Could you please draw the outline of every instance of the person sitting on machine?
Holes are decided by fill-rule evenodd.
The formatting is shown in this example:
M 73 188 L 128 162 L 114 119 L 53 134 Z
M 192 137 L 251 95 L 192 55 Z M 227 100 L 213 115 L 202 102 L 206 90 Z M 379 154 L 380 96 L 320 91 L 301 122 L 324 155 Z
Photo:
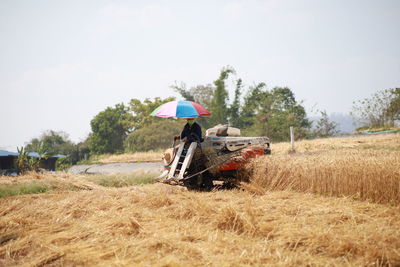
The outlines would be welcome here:
M 180 139 L 185 142 L 191 143 L 192 142 L 203 142 L 201 127 L 198 123 L 195 122 L 195 118 L 189 118 L 182 131 L 180 135 L 181 136 L 176 136 L 175 139 Z

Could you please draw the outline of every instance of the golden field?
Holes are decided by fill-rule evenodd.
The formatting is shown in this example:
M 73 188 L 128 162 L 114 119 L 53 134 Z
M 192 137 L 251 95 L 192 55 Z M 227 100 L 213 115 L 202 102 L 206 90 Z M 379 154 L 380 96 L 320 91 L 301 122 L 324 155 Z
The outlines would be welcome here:
M 206 193 L 189 192 L 181 188 L 158 184 L 114 189 L 96 189 L 88 191 L 68 191 L 6 198 L 1 200 L 0 225 L 2 240 L 0 248 L 1 264 L 5 266 L 21 265 L 32 266 L 44 266 L 49 264 L 55 266 L 130 266 L 134 265 L 151 266 L 202 266 L 206 265 L 217 266 L 248 265 L 292 266 L 312 264 L 316 266 L 335 265 L 362 266 L 369 265 L 376 266 L 395 265 L 400 263 L 400 208 L 341 198 L 330 198 L 290 192 L 273 192 L 260 196 L 237 190 Z
M 285 144 L 272 145 L 273 155 L 257 159 L 247 173 L 251 181 L 242 188 L 228 191 L 200 192 L 188 191 L 184 188 L 162 184 L 133 185 L 132 179 L 139 179 L 140 175 L 132 178 L 123 176 L 98 176 L 63 174 L 30 174 L 16 178 L 1 178 L 0 187 L 39 183 L 50 188 L 46 193 L 0 197 L 0 266 L 208 266 L 400 266 L 400 252 L 399 158 L 400 150 L 399 135 L 322 139 L 296 143 L 296 153 L 288 153 L 289 146 Z M 107 179 L 116 183 L 105 183 Z
M 337 150 L 350 149 L 359 149 L 361 152 L 367 150 L 379 150 L 400 152 L 400 134 L 389 134 L 385 135 L 354 136 L 336 138 L 328 138 L 309 140 L 303 140 L 295 142 L 295 150 L 299 153 L 316 152 Z M 288 154 L 290 151 L 290 143 L 278 143 L 272 145 L 273 154 Z
M 400 134 L 361 137 L 335 138 L 310 140 L 295 142 L 295 152 L 290 152 L 290 146 L 286 143 L 272 145 L 273 156 L 256 159 L 248 168 L 252 188 L 262 192 L 266 190 L 289 190 L 308 193 L 315 193 L 328 196 L 351 197 L 355 199 L 367 200 L 373 202 L 395 204 L 400 204 Z

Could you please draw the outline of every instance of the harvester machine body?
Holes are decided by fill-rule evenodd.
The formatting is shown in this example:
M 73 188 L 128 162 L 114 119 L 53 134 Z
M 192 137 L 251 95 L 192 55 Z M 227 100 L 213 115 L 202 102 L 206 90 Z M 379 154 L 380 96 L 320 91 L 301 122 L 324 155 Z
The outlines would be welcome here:
M 225 136 L 218 136 L 218 133 L 207 131 L 203 142 L 199 143 L 189 143 L 181 142 L 179 145 L 167 150 L 164 155 L 165 171 L 161 181 L 165 183 L 182 185 L 187 187 L 188 189 L 209 190 L 214 187 L 214 182 L 219 181 L 230 185 L 231 186 L 241 181 L 240 170 L 253 158 L 271 153 L 269 137 L 241 137 L 239 129 L 233 128 L 235 136 L 228 136 L 229 130 L 224 133 Z
M 252 158 L 259 156 L 265 155 L 271 153 L 270 146 L 269 138 L 265 137 L 206 137 L 204 142 L 202 144 L 206 153 L 213 155 L 213 152 L 221 156 L 224 155 L 228 155 L 230 156 L 228 160 L 222 164 L 218 166 L 218 171 L 236 170 L 240 169 L 245 164 Z M 213 148 L 210 152 L 208 148 Z

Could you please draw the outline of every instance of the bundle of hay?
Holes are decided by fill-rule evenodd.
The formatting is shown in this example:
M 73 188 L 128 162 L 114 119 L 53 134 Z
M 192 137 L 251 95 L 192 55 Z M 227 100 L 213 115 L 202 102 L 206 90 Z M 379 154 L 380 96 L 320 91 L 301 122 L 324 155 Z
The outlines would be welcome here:
M 222 137 L 227 136 L 236 137 L 240 137 L 241 134 L 240 129 L 232 127 L 231 127 L 227 125 L 218 124 L 212 128 L 206 130 L 206 136 L 220 136 Z

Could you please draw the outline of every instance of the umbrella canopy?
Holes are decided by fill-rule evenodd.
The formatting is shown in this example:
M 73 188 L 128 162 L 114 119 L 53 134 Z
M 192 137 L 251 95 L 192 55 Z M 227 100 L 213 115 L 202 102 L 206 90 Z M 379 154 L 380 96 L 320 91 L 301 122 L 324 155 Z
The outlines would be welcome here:
M 211 113 L 205 109 L 202 105 L 191 101 L 170 101 L 160 106 L 153 111 L 150 115 L 160 117 L 166 118 L 170 117 L 181 118 L 194 118 L 198 117 L 211 116 Z

